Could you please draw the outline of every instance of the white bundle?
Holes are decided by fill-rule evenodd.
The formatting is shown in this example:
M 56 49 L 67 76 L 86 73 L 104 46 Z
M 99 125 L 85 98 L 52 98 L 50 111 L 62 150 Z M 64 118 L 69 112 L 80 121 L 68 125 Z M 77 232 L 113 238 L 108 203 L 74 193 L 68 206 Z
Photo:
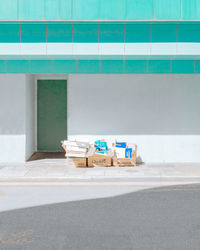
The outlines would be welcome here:
M 68 157 L 80 157 L 83 158 L 81 157 L 85 158 L 86 156 L 86 154 L 81 152 L 80 152 L 66 151 L 66 152 L 65 156 Z
M 62 142 L 64 146 L 65 144 L 66 147 L 70 147 L 68 146 L 72 147 L 87 148 L 85 149 L 89 148 L 89 143 L 85 142 L 75 141 L 69 141 L 67 140 Z
M 66 146 L 66 151 L 71 151 L 85 153 L 87 152 L 87 148 L 83 148 L 74 146 Z
M 136 144 L 132 143 L 127 143 L 127 148 L 133 148 L 131 149 L 136 150 L 137 147 Z
M 119 148 L 115 147 L 114 149 L 116 153 L 117 158 L 125 158 L 125 154 L 126 148 Z

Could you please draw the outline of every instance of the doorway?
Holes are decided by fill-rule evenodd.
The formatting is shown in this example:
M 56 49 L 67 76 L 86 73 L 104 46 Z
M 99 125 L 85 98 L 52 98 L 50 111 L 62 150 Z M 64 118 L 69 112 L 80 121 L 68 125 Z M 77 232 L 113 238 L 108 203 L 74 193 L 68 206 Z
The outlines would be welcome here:
M 67 80 L 38 80 L 37 83 L 37 152 L 63 152 L 60 141 L 66 139 L 67 139 Z

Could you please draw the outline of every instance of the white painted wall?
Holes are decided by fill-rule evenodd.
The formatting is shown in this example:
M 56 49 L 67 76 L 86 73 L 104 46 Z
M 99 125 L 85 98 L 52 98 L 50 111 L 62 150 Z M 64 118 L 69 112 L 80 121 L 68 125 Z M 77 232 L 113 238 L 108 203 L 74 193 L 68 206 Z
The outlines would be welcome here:
M 80 139 L 92 141 L 97 138 L 105 138 L 110 143 L 115 139 L 130 141 L 138 144 L 138 155 L 144 162 L 200 162 L 200 75 L 70 75 L 68 82 L 68 135 L 70 139 Z
M 33 75 L 27 75 L 26 78 L 26 86 L 25 105 L 25 118 L 26 118 L 25 122 L 26 132 L 26 159 L 27 161 L 36 150 L 36 136 L 35 134 L 36 130 L 35 128 L 36 124 L 35 117 L 36 119 L 35 113 L 36 115 L 36 86 L 35 79 Z
M 138 147 L 138 155 L 144 162 L 200 162 L 200 75 L 68 75 L 68 136 L 71 140 L 73 138 L 93 141 L 99 138 L 104 138 L 110 143 L 115 139 L 128 141 L 137 143 Z M 39 76 L 29 76 L 18 74 L 13 75 L 0 75 L 0 162 L 23 162 L 30 157 L 36 148 L 35 119 L 35 88 L 36 80 Z
M 5 75 L 0 75 L 0 162 L 24 162 L 32 155 L 35 150 L 35 85 L 34 76 L 22 74 L 7 74 Z
M 25 75 L 17 74 L 19 75 L 9 75 L 0 75 L 0 162 L 23 162 L 25 159 L 25 84 L 26 80 Z

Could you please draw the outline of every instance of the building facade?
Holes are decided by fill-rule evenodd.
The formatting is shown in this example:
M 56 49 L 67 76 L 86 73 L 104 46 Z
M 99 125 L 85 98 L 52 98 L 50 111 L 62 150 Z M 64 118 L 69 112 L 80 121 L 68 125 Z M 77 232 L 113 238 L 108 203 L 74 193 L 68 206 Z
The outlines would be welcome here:
M 200 0 L 59 0 L 8 0 L 1 4 L 0 13 L 0 162 L 26 162 L 34 152 L 41 151 L 53 152 L 62 150 L 59 142 L 65 138 L 92 141 L 97 138 L 104 138 L 110 143 L 116 139 L 134 142 L 138 145 L 138 157 L 145 162 L 200 162 L 200 156 L 200 10 Z

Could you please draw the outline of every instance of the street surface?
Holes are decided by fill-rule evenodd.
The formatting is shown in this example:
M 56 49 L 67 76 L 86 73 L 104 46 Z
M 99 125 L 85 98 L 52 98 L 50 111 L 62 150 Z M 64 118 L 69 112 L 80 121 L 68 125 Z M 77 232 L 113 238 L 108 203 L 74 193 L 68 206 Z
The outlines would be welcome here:
M 0 187 L 0 249 L 5 250 L 122 250 L 195 250 L 200 250 L 200 185 L 181 185 L 183 186 L 159 187 L 119 187 L 52 187 Z

